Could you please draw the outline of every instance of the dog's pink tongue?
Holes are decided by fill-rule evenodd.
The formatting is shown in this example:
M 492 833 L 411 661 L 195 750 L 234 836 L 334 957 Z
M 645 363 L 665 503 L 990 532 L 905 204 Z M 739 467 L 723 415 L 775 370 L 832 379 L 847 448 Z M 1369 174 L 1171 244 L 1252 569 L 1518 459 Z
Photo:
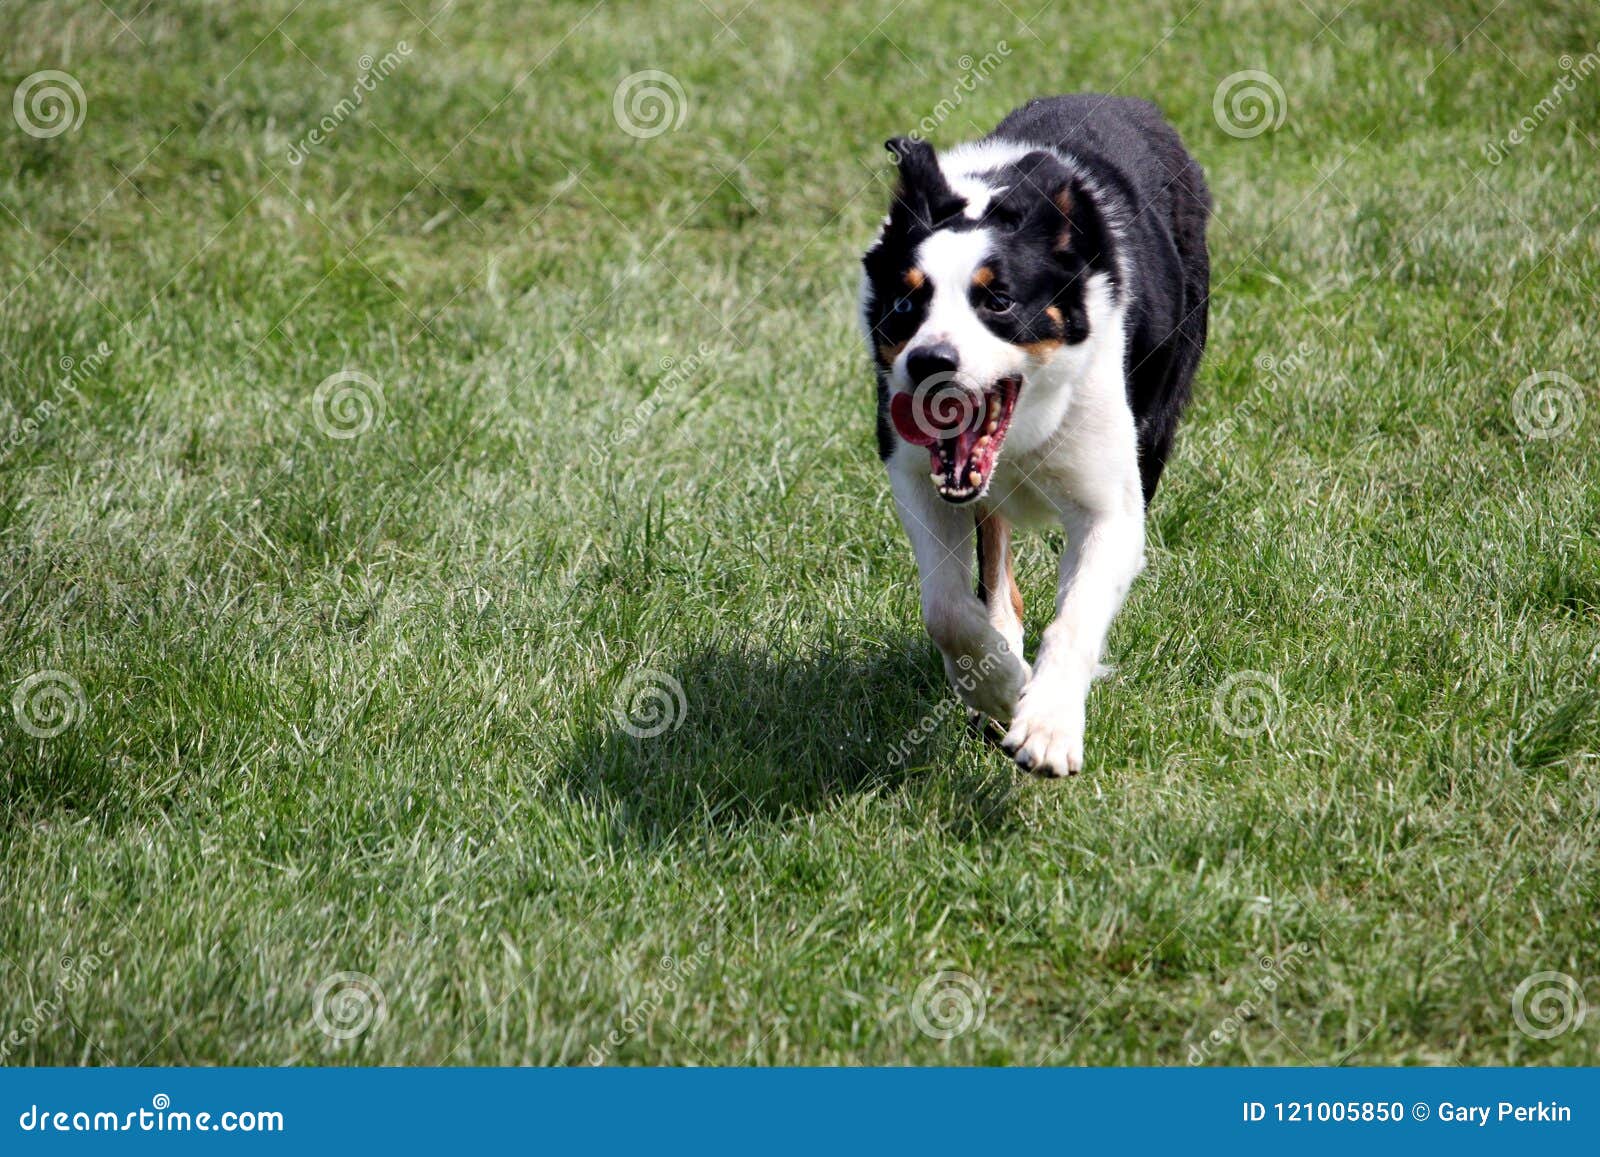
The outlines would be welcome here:
M 920 401 L 911 394 L 900 392 L 891 397 L 890 415 L 895 428 L 902 438 L 913 445 L 930 446 L 940 440 L 933 432 L 938 432 L 948 438 L 956 435 L 960 418 L 967 417 L 959 406 L 946 407 L 945 421 L 942 421 L 936 397 L 923 396 Z M 947 425 L 948 417 L 957 417 L 957 424 Z
M 934 444 L 936 439 L 924 430 L 933 428 L 920 426 L 914 416 L 914 404 L 912 396 L 906 393 L 897 393 L 891 398 L 890 414 L 894 427 L 901 438 L 913 445 L 928 446 Z

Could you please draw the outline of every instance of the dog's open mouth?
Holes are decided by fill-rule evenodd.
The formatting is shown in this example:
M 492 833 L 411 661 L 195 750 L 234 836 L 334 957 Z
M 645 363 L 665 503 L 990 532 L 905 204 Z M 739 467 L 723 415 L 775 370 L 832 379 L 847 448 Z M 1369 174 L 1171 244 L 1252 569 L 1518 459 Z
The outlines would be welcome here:
M 898 434 L 911 444 L 927 447 L 930 451 L 932 479 L 942 499 L 959 505 L 981 496 L 986 490 L 1012 418 L 1021 386 L 1020 377 L 1006 377 L 978 393 L 954 383 L 941 389 L 895 393 L 890 402 L 891 418 Z

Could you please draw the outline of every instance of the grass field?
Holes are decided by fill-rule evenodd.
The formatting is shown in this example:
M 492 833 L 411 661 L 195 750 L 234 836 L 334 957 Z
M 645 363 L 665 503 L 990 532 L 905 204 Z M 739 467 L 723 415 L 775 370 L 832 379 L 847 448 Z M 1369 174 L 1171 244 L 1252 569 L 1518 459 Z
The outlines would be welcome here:
M 735 0 L 198 4 L 75 1 L 1 4 L 0 241 L 0 1055 L 17 1064 L 254 1063 L 1593 1063 L 1600 1043 L 1600 940 L 1600 366 L 1594 323 L 1600 275 L 1600 11 L 1554 0 L 1082 3 L 843 5 Z M 1149 564 L 1110 640 L 1113 674 L 1091 696 L 1087 773 L 1053 785 L 1030 780 L 966 734 L 918 615 L 913 567 L 872 448 L 872 381 L 853 313 L 859 258 L 887 204 L 887 136 L 925 126 L 940 146 L 976 135 L 1029 95 L 1081 88 L 1159 100 L 1205 166 L 1216 195 L 1212 340 L 1183 439 L 1151 512 Z M 1031 633 L 1049 614 L 1058 539 L 1028 539 L 1019 554 Z

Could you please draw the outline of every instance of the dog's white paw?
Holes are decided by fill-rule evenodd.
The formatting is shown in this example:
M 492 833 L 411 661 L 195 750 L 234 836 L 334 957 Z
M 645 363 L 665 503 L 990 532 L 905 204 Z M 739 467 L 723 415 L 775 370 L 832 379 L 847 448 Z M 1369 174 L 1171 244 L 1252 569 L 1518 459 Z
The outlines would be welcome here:
M 1085 702 L 1083 696 L 1069 693 L 1052 693 L 1047 688 L 1030 686 L 1023 694 L 1010 727 L 1002 742 L 1002 747 L 1022 769 L 1044 777 L 1063 777 L 1082 771 L 1085 724 Z

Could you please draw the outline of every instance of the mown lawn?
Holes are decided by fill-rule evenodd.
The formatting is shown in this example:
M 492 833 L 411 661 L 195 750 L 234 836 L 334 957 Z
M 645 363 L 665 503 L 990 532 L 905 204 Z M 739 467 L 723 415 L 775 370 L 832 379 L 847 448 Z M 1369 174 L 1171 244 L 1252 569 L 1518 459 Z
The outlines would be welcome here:
M 1600 401 L 1595 319 L 1600 273 L 1600 12 L 1561 0 L 1307 0 L 860 5 L 728 0 L 334 4 L 78 1 L 0 4 L 0 98 L 0 1034 L 8 1063 L 1593 1063 L 1600 1040 L 1600 940 Z M 1029 780 L 965 732 L 918 619 L 913 567 L 872 448 L 872 382 L 853 314 L 859 257 L 886 207 L 888 138 L 928 119 L 936 145 L 976 135 L 1030 94 L 1105 89 L 1159 100 L 1205 164 L 1216 199 L 1212 340 L 1185 435 L 1152 510 L 1150 563 L 1110 641 L 1115 672 L 1092 695 L 1087 774 L 1054 785 Z M 1058 541 L 1027 540 L 1019 558 L 1032 632 L 1047 620 Z

